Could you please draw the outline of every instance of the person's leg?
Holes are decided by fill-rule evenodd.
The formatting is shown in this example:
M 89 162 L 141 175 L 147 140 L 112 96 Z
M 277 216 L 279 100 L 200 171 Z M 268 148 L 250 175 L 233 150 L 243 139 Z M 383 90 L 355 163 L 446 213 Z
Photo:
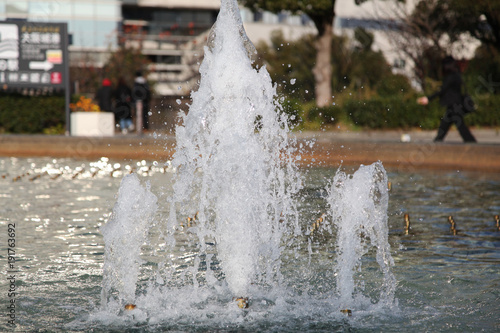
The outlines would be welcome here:
M 452 124 L 452 120 L 450 118 L 450 112 L 447 111 L 441 120 L 440 126 L 439 126 L 437 135 L 434 140 L 434 142 L 438 142 L 443 141 L 443 140 Z
M 143 102 L 143 128 L 146 130 L 150 129 L 149 128 L 149 103 Z
M 456 126 L 464 142 L 477 142 L 475 138 L 472 134 L 469 129 L 465 124 L 464 120 L 462 116 L 456 116 L 454 120 Z

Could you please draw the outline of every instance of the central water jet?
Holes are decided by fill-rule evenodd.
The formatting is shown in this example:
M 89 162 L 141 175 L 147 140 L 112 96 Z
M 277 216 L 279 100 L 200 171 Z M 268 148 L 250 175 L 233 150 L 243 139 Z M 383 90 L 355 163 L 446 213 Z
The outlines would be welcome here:
M 182 125 L 176 128 L 177 149 L 172 164 L 179 170 L 175 182 L 172 203 L 181 203 L 181 213 L 190 214 L 194 211 L 199 212 L 197 231 L 200 251 L 204 253 L 207 240 L 215 239 L 217 254 L 228 286 L 234 297 L 246 297 L 251 283 L 272 284 L 279 280 L 279 261 L 282 235 L 290 225 L 290 216 L 296 215 L 292 197 L 300 187 L 288 134 L 287 118 L 280 112 L 279 104 L 275 102 L 276 90 L 265 67 L 258 70 L 252 67 L 252 56 L 255 50 L 245 34 L 236 0 L 223 0 L 217 21 L 211 31 L 203 62 L 200 68 L 201 77 L 199 89 L 192 96 L 192 103 L 187 114 L 182 117 Z M 175 228 L 175 221 L 171 221 L 171 231 Z M 178 220 L 173 212 L 170 220 Z

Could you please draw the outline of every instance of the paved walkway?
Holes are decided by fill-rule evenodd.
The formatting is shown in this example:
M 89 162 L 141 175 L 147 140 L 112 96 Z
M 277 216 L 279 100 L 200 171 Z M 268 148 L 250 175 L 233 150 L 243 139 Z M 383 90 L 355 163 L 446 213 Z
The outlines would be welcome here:
M 414 131 L 408 132 L 400 131 L 324 132 L 305 132 L 292 134 L 302 146 L 300 163 L 306 165 L 331 166 L 369 164 L 379 160 L 383 162 L 384 166 L 404 171 L 410 171 L 423 168 L 428 169 L 467 170 L 500 173 L 500 129 L 476 129 L 472 131 L 478 140 L 478 144 L 463 144 L 457 132 L 452 130 L 443 143 L 436 144 L 432 142 L 436 131 Z M 80 137 L 37 135 L 0 135 L 0 156 L 34 157 L 39 156 L 64 157 L 93 159 L 105 156 L 114 159 L 170 160 L 175 149 L 175 137 L 165 133 L 149 133 L 141 136 L 132 134 L 126 135 L 118 134 L 113 137 Z

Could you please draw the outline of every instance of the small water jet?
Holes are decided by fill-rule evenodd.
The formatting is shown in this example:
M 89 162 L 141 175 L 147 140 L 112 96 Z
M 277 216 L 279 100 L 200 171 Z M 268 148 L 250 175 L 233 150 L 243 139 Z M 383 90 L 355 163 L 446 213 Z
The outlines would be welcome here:
M 143 261 L 140 257 L 141 247 L 146 240 L 149 228 L 157 208 L 157 197 L 150 192 L 149 185 L 144 189 L 135 173 L 124 177 L 121 183 L 116 204 L 115 204 L 111 218 L 101 229 L 105 244 L 105 261 L 103 269 L 102 305 L 106 308 L 110 307 L 121 308 L 124 302 L 127 310 L 135 308 L 136 290 L 140 267 Z
M 362 166 L 351 176 L 339 170 L 334 177 L 329 193 L 328 201 L 330 206 L 332 219 L 337 229 L 336 246 L 338 251 L 336 271 L 337 275 L 337 291 L 339 295 L 339 304 L 352 308 L 357 305 L 356 300 L 362 293 L 363 286 L 362 281 L 356 285 L 355 278 L 355 273 L 360 271 L 362 257 L 369 251 L 369 244 L 376 250 L 376 260 L 382 273 L 382 279 L 380 287 L 379 304 L 385 306 L 393 306 L 396 281 L 390 269 L 394 264 L 390 251 L 390 246 L 388 240 L 387 210 L 388 206 L 388 198 L 387 175 L 381 163 L 377 162 L 369 166 Z

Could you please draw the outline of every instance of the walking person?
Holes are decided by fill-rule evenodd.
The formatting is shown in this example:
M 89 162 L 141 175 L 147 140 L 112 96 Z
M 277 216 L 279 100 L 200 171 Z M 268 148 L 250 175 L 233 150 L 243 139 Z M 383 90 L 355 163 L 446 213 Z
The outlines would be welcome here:
M 118 79 L 118 84 L 114 93 L 115 105 L 114 111 L 115 115 L 115 120 L 120 124 L 120 128 L 123 134 L 125 134 L 134 129 L 134 126 L 132 120 L 131 103 L 132 99 L 131 96 L 132 92 L 130 88 L 126 83 L 122 76 Z
M 99 89 L 96 94 L 96 99 L 97 99 L 100 110 L 103 111 L 111 112 L 112 110 L 112 85 L 110 80 L 106 78 L 104 78 L 102 82 L 102 86 Z
M 149 103 L 151 98 L 151 94 L 149 86 L 146 79 L 143 76 L 141 71 L 136 73 L 132 95 L 134 102 L 142 101 L 142 125 L 143 129 L 148 130 L 149 128 Z
M 442 61 L 443 81 L 440 90 L 428 97 L 421 97 L 416 101 L 422 105 L 426 105 L 435 98 L 438 97 L 441 105 L 446 107 L 445 113 L 441 120 L 437 135 L 434 140 L 434 142 L 442 142 L 452 124 L 455 124 L 464 142 L 471 143 L 477 142 L 464 121 L 465 109 L 463 104 L 462 85 L 464 84 L 456 61 L 451 56 L 447 56 Z

